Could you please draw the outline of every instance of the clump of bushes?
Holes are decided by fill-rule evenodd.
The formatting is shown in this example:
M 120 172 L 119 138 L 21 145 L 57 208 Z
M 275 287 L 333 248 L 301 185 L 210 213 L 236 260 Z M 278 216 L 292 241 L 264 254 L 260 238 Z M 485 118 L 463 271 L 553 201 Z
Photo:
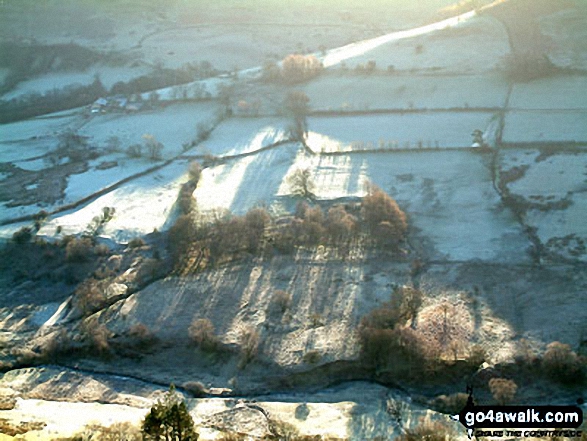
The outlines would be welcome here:
M 197 381 L 190 381 L 186 382 L 182 385 L 182 388 L 191 394 L 195 398 L 200 398 L 204 397 L 209 393 L 205 386 L 201 382 Z
M 322 63 L 313 55 L 290 54 L 282 60 L 281 69 L 276 63 L 270 62 L 265 63 L 263 67 L 263 78 L 268 81 L 274 81 L 279 80 L 288 84 L 292 84 L 306 81 L 320 74 L 323 69 Z
M 192 342 L 202 350 L 206 352 L 216 352 L 220 346 L 220 342 L 215 333 L 215 329 L 212 323 L 209 319 L 202 318 L 200 319 L 195 319 L 191 324 L 188 330 L 189 336 Z
M 142 429 L 143 439 L 152 440 L 158 440 L 163 439 L 193 441 L 197 441 L 199 435 L 195 430 L 193 421 L 187 409 L 186 403 L 180 395 L 176 393 L 173 384 L 163 400 L 158 401 L 151 409 L 145 417 L 142 424 Z
M 564 344 L 560 342 L 556 341 L 548 345 L 542 359 L 542 367 L 545 373 L 551 378 L 562 383 L 579 383 L 585 379 L 585 371 L 587 364 L 584 358 L 577 355 L 568 344 Z
M 255 329 L 251 327 L 247 327 L 242 330 L 240 336 L 241 356 L 239 366 L 242 369 L 248 365 L 253 359 L 255 359 L 258 353 L 259 343 L 260 338 L 258 333 Z
M 391 247 L 397 249 L 404 241 L 406 237 L 408 228 L 407 217 L 398 205 L 396 201 L 380 189 L 372 185 L 368 193 L 363 199 L 361 206 L 362 219 L 369 231 L 372 239 L 378 244 Z
M 493 378 L 489 381 L 488 385 L 494 399 L 499 405 L 505 405 L 510 403 L 513 399 L 516 393 L 518 387 L 514 381 L 509 379 L 501 378 Z
M 94 252 L 94 246 L 93 242 L 90 238 L 86 237 L 74 238 L 76 237 L 68 237 L 70 238 L 64 239 L 66 243 L 65 250 L 66 261 L 72 263 L 80 263 L 87 262 L 93 256 Z

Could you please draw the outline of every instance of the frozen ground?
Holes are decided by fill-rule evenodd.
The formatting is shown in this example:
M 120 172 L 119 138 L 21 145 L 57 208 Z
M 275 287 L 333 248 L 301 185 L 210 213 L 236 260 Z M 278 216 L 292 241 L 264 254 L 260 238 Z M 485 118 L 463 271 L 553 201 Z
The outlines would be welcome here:
M 223 164 L 208 168 L 204 170 L 199 184 L 194 194 L 199 208 L 204 211 L 219 210 L 230 210 L 235 213 L 242 214 L 259 203 L 272 203 L 288 170 L 292 167 L 301 148 L 298 144 L 286 144 L 270 150 L 236 160 L 231 160 Z
M 548 112 L 534 111 L 511 111 L 507 113 L 505 120 L 505 126 L 503 134 L 503 142 L 508 143 L 561 142 L 587 142 L 587 112 L 559 110 L 553 110 Z
M 527 83 L 518 83 L 514 85 L 509 102 L 509 107 L 513 109 L 534 109 L 538 110 L 553 109 L 576 110 L 587 110 L 587 76 L 560 76 L 535 80 Z
M 587 251 L 584 247 L 587 237 L 587 224 L 583 221 L 587 208 L 587 155 L 574 153 L 562 152 L 537 160 L 539 152 L 528 150 L 516 150 L 503 153 L 503 166 L 506 170 L 514 166 L 525 166 L 529 167 L 520 179 L 507 185 L 513 194 L 521 196 L 529 202 L 545 205 L 569 201 L 570 204 L 552 208 L 548 210 L 530 209 L 527 214 L 526 221 L 529 225 L 537 229 L 537 235 L 549 251 L 566 258 L 587 261 Z
M 76 123 L 81 122 L 80 117 L 76 115 L 65 117 L 61 117 L 37 118 L 6 124 L 0 125 L 0 148 L 4 148 L 5 143 L 10 142 L 30 139 L 32 138 L 36 139 L 54 136 L 69 128 L 74 127 Z
M 420 230 L 420 235 L 430 240 L 433 245 L 432 258 L 460 261 L 474 260 L 526 262 L 527 240 L 511 214 L 501 206 L 500 198 L 493 188 L 489 171 L 483 157 L 471 152 L 437 152 L 370 154 L 315 158 L 313 163 L 318 197 L 331 199 L 350 196 L 361 196 L 365 194 L 365 183 L 370 182 L 374 183 L 394 197 L 409 216 L 411 224 Z
M 330 200 L 361 197 L 365 194 L 367 183 L 372 182 L 389 192 L 409 215 L 411 224 L 418 228 L 421 235 L 431 241 L 433 258 L 461 261 L 476 260 L 526 262 L 528 242 L 519 226 L 509 212 L 501 206 L 500 198 L 492 186 L 491 177 L 483 156 L 469 152 L 419 152 L 367 153 L 326 157 L 312 156 L 294 146 L 283 146 L 260 154 L 232 161 L 205 170 L 200 184 L 194 194 L 201 210 L 228 209 L 240 215 L 258 203 L 265 203 L 277 212 L 282 212 L 291 192 L 286 177 L 297 169 L 309 168 L 312 173 L 318 199 Z
M 309 135 L 308 144 L 314 151 L 345 151 L 366 149 L 377 149 L 382 146 L 394 148 L 410 149 L 427 148 L 448 148 L 471 147 L 473 130 L 478 129 L 485 131 L 489 127 L 493 117 L 492 113 L 474 112 L 457 112 L 453 113 L 429 112 L 431 113 L 370 115 L 332 117 L 312 117 L 308 118 Z
M 215 117 L 218 108 L 215 103 L 182 103 L 171 105 L 151 111 L 134 114 L 112 114 L 95 116 L 81 129 L 79 133 L 90 138 L 90 142 L 105 146 L 109 138 L 115 136 L 119 138 L 123 150 L 133 144 L 144 144 L 143 135 L 149 134 L 164 145 L 162 154 L 165 159 L 176 156 L 183 151 L 182 144 L 196 140 L 198 123 L 211 124 Z M 143 152 L 147 151 L 143 146 Z
M 370 75 L 354 75 L 349 73 L 344 76 L 324 75 L 304 86 L 304 91 L 310 99 L 311 108 L 317 110 L 356 110 L 379 109 L 432 109 L 469 108 L 494 108 L 503 107 L 506 100 L 508 86 L 498 75 L 444 76 L 424 76 L 376 74 Z
M 324 59 L 324 65 L 328 67 L 340 65 L 343 61 L 350 69 L 360 64 L 364 65 L 372 59 L 380 69 L 386 69 L 390 66 L 397 70 L 424 70 L 443 73 L 476 73 L 493 70 L 510 50 L 508 38 L 503 25 L 491 17 L 474 17 L 474 14 L 464 14 L 459 20 L 453 19 L 420 28 L 419 33 L 414 30 L 390 34 L 330 51 Z
M 68 183 L 63 203 L 67 204 L 75 202 L 117 182 L 123 179 L 141 172 L 153 167 L 158 163 L 145 159 L 130 159 L 124 153 L 106 155 L 88 163 L 89 170 L 83 173 L 69 175 Z M 95 167 L 106 161 L 116 162 L 116 166 L 102 170 Z
M 285 131 L 288 121 L 276 118 L 232 118 L 220 124 L 212 133 L 208 139 L 204 141 L 188 153 L 192 154 L 196 154 L 220 156 L 229 156 L 237 154 L 248 153 L 253 152 L 285 139 Z
M 102 213 L 103 207 L 114 207 L 116 211 L 114 217 L 103 227 L 98 236 L 109 238 L 124 243 L 135 237 L 151 233 L 155 229 L 163 232 L 173 223 L 175 214 L 174 206 L 178 196 L 181 185 L 188 180 L 187 170 L 188 166 L 186 161 L 177 161 L 172 164 L 150 174 L 134 180 L 100 197 L 88 204 L 74 211 L 55 216 L 43 226 L 38 234 L 50 236 L 55 236 L 57 226 L 62 226 L 62 235 L 83 233 L 94 217 Z
M 580 5 L 578 1 L 575 8 L 567 9 L 540 19 L 540 28 L 542 32 L 550 38 L 553 43 L 549 51 L 549 59 L 559 66 L 580 69 L 587 69 L 587 16 L 584 4 Z
M 8 163 L 19 162 L 26 167 L 26 161 L 30 160 L 37 161 L 35 158 L 43 156 L 57 148 L 58 144 L 57 138 L 51 138 L 49 139 L 34 139 L 17 142 L 13 142 L 9 141 L 5 142 L 0 142 L 0 163 Z

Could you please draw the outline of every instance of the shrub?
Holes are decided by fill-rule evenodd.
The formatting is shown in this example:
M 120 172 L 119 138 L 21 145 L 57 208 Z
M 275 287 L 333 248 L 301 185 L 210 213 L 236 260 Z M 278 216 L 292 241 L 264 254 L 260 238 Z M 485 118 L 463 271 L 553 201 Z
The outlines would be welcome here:
M 323 67 L 319 60 L 315 56 L 311 55 L 306 56 L 298 54 L 290 54 L 282 61 L 281 76 L 284 81 L 291 84 L 304 81 L 316 76 L 320 73 Z
M 201 318 L 203 319 L 195 319 L 191 324 L 188 330 L 188 333 L 190 338 L 194 344 L 204 351 L 208 352 L 212 352 L 218 349 L 220 343 L 215 333 L 215 330 L 213 325 L 209 319 Z
M 163 148 L 163 144 L 156 140 L 154 136 L 149 134 L 143 134 L 143 138 L 148 155 L 151 160 L 161 160 L 161 155 Z
M 424 440 L 429 441 L 448 441 L 457 440 L 458 438 L 450 427 L 439 421 L 432 421 L 429 419 L 421 419 L 419 425 L 412 429 L 407 429 L 405 433 L 396 438 L 396 441 L 420 441 Z
M 190 180 L 194 181 L 194 183 L 198 183 L 201 177 L 202 170 L 202 166 L 197 162 L 195 161 L 191 161 L 189 165 L 188 174 L 189 172 Z
M 548 345 L 543 357 L 542 365 L 546 373 L 555 380 L 565 383 L 579 382 L 583 380 L 584 374 L 581 358 L 573 351 L 569 345 L 556 341 Z
M 394 289 L 391 300 L 390 307 L 397 311 L 398 317 L 402 323 L 406 323 L 411 320 L 415 319 L 423 301 L 424 294 L 418 289 L 411 286 L 405 286 L 405 285 Z
M 296 169 L 290 174 L 286 177 L 286 183 L 288 184 L 290 191 L 292 195 L 307 198 L 314 198 L 314 192 L 315 186 L 309 167 L 304 169 Z
M 141 238 L 139 237 L 138 237 L 131 239 L 128 243 L 128 247 L 132 249 L 144 247 L 146 245 L 145 241 Z
M 282 290 L 276 290 L 273 294 L 270 304 L 270 311 L 275 312 L 282 314 L 288 309 L 290 305 L 292 300 L 292 296 L 286 292 Z
M 179 263 L 189 248 L 190 244 L 194 239 L 196 232 L 196 228 L 191 216 L 185 214 L 180 216 L 179 216 L 173 226 L 169 229 L 168 236 L 168 245 L 170 253 L 176 265 Z
M 395 200 L 380 189 L 376 187 L 369 188 L 368 195 L 363 198 L 361 205 L 361 210 L 363 219 L 370 231 L 375 241 L 385 245 L 396 246 L 403 242 L 407 233 L 408 224 L 406 215 L 399 207 Z
M 93 318 L 89 319 L 82 323 L 82 334 L 89 345 L 89 348 L 91 352 L 100 356 L 105 357 L 111 355 L 111 351 L 109 339 L 111 338 L 112 334 L 104 324 L 98 323 L 97 319 Z
M 247 327 L 241 331 L 240 339 L 241 351 L 241 358 L 238 366 L 242 369 L 248 364 L 256 357 L 258 353 L 259 341 L 259 334 L 255 329 L 251 327 Z
M 145 440 L 159 440 L 164 439 L 190 441 L 197 441 L 199 435 L 194 428 L 194 423 L 189 413 L 185 402 L 175 391 L 173 384 L 163 400 L 156 403 L 145 417 L 142 424 L 142 433 Z
M 131 144 L 127 149 L 127 155 L 132 158 L 140 158 L 142 155 L 142 146 L 139 144 Z
M 100 285 L 99 281 L 93 278 L 89 278 L 83 282 L 76 288 L 73 299 L 76 307 L 83 315 L 88 315 L 100 309 L 105 305 L 106 297 L 104 291 Z
M 131 326 L 128 332 L 129 337 L 133 340 L 135 345 L 142 348 L 148 347 L 153 345 L 156 341 L 156 337 L 152 332 L 144 323 L 138 323 L 132 326 Z
M 183 384 L 182 387 L 187 391 L 195 398 L 200 398 L 205 397 L 208 393 L 207 389 L 206 388 L 201 382 L 197 381 L 190 381 Z
M 348 213 L 342 206 L 338 205 L 329 209 L 327 219 L 327 226 L 326 228 L 332 242 L 336 244 L 342 243 L 350 239 L 357 232 L 357 222 L 355 217 Z
M 500 405 L 505 405 L 511 402 L 515 395 L 517 390 L 517 386 L 514 381 L 502 378 L 492 378 L 488 384 L 493 397 L 498 403 Z
M 247 247 L 250 252 L 254 252 L 259 249 L 265 234 L 265 230 L 271 220 L 270 216 L 264 208 L 253 208 L 246 213 L 244 220 L 246 230 L 244 232 L 248 242 Z
M 93 243 L 91 239 L 86 237 L 80 238 L 71 238 L 69 241 L 68 239 L 65 252 L 66 254 L 66 261 L 73 263 L 82 263 L 88 261 L 93 254 L 94 254 Z
M 30 242 L 33 236 L 31 227 L 22 227 L 22 228 L 15 232 L 12 237 L 13 242 L 17 243 L 18 244 L 22 244 Z

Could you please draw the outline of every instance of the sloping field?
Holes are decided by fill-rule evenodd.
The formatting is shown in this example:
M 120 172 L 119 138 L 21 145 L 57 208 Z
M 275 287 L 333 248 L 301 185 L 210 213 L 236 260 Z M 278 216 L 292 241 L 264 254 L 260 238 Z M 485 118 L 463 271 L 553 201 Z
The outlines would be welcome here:
M 78 234 L 84 232 L 94 217 L 101 214 L 104 207 L 114 207 L 116 211 L 114 217 L 104 226 L 99 235 L 124 243 L 135 237 L 151 233 L 155 229 L 162 231 L 172 225 L 175 215 L 174 206 L 178 196 L 181 185 L 188 180 L 187 171 L 187 161 L 177 161 L 172 164 L 144 177 L 138 178 L 110 192 L 77 210 L 54 217 L 44 225 L 40 231 L 41 235 L 54 236 L 57 226 L 62 226 L 62 234 Z M 80 185 L 87 181 L 83 178 Z
M 587 11 L 584 4 L 577 3 L 576 7 L 558 12 L 548 16 L 542 17 L 539 21 L 540 29 L 542 33 L 550 38 L 553 43 L 549 49 L 548 55 L 550 60 L 555 64 L 561 67 L 568 67 L 578 69 L 587 69 Z
M 208 154 L 216 156 L 223 156 L 254 152 L 255 151 L 285 139 L 285 128 L 289 122 L 282 119 L 272 118 L 257 118 L 253 119 L 245 118 L 231 118 L 218 126 L 212 133 L 208 139 L 189 152 L 191 154 Z
M 347 67 L 353 68 L 360 64 L 364 65 L 372 59 L 380 69 L 387 69 L 389 65 L 398 70 L 445 72 L 458 73 L 477 73 L 493 70 L 510 50 L 508 38 L 503 25 L 491 17 L 475 17 L 455 27 L 436 31 L 425 35 L 393 41 L 382 45 L 372 50 L 368 50 L 368 45 L 362 54 L 344 60 Z M 327 56 L 324 64 L 329 65 Z
M 587 142 L 587 112 L 579 112 L 559 110 L 546 112 L 534 111 L 511 111 L 507 113 L 505 120 L 505 126 L 503 134 L 503 142 L 508 143 L 558 142 Z
M 90 136 L 90 142 L 106 146 L 108 138 L 115 136 L 120 139 L 122 149 L 132 144 L 144 144 L 143 135 L 148 134 L 153 135 L 157 141 L 161 142 L 164 146 L 162 153 L 164 158 L 172 157 L 182 152 L 182 144 L 191 142 L 197 136 L 197 123 L 210 123 L 215 117 L 217 106 L 212 103 L 184 103 L 175 104 L 149 112 L 130 115 L 124 114 L 115 114 L 94 116 L 91 121 L 80 130 L 80 135 Z
M 498 75 L 445 76 L 377 75 L 355 75 L 348 72 L 345 76 L 325 75 L 305 85 L 304 91 L 310 99 L 310 107 L 315 110 L 339 110 L 396 109 L 439 109 L 462 108 L 496 108 L 504 106 L 507 94 L 508 86 Z
M 509 103 L 509 107 L 515 109 L 532 109 L 541 110 L 546 109 L 583 110 L 587 110 L 587 76 L 556 76 L 558 77 L 540 79 L 527 83 L 518 83 L 514 85 Z
M 146 170 L 158 164 L 147 159 L 131 159 L 123 154 L 111 154 L 89 162 L 89 170 L 83 173 L 69 175 L 68 183 L 64 198 L 64 203 L 71 203 L 90 195 L 123 179 Z M 105 169 L 98 168 L 100 163 L 111 161 L 118 165 Z
M 292 191 L 286 177 L 296 170 L 306 168 L 311 170 L 317 199 L 331 200 L 361 197 L 365 195 L 367 183 L 372 182 L 389 192 L 410 216 L 411 222 L 430 243 L 431 258 L 454 260 L 527 261 L 526 250 L 529 244 L 521 229 L 509 212 L 502 208 L 499 196 L 492 187 L 491 176 L 482 156 L 469 152 L 423 152 L 367 153 L 324 157 L 310 156 L 293 146 L 282 147 L 204 170 L 202 179 L 194 194 L 200 209 L 207 211 L 214 209 L 229 209 L 240 215 L 260 202 L 267 204 L 273 211 L 280 212 L 291 208 L 288 203 Z
M 485 131 L 492 125 L 493 115 L 489 113 L 477 112 L 435 113 L 371 115 L 333 117 L 308 117 L 308 124 L 310 132 L 307 144 L 315 151 L 335 152 L 357 150 L 385 148 L 402 149 L 435 148 L 448 148 L 471 147 L 473 130 L 478 129 Z
M 282 182 L 288 171 L 293 165 L 300 150 L 299 144 L 287 144 L 277 148 L 205 169 L 194 193 L 199 209 L 206 211 L 215 210 L 230 210 L 238 214 L 242 214 L 259 203 L 272 203 Z
M 490 173 L 482 157 L 470 152 L 438 152 L 371 154 L 315 158 L 313 163 L 318 197 L 331 199 L 365 195 L 365 183 L 372 182 L 393 196 L 410 217 L 410 223 L 419 229 L 419 235 L 428 239 L 432 245 L 430 251 L 432 258 L 454 260 L 480 260 L 517 262 L 526 261 L 526 250 L 528 243 L 521 229 L 510 213 L 502 208 L 500 199 L 492 186 Z
M 58 134 L 69 128 L 75 123 L 80 121 L 79 116 L 69 116 L 71 117 L 42 118 L 31 119 L 23 121 L 0 125 L 0 143 L 31 139 L 32 138 L 41 138 Z M 1 143 L 0 148 L 5 148 Z
M 0 163 L 8 163 L 19 162 L 23 164 L 30 159 L 42 156 L 55 149 L 58 145 L 58 140 L 54 138 L 47 139 L 35 140 L 36 139 L 14 142 L 0 142 Z
M 587 208 L 587 155 L 582 153 L 569 153 L 561 152 L 539 160 L 538 152 L 514 150 L 504 153 L 502 161 L 506 169 L 515 166 L 528 167 L 521 178 L 507 185 L 513 194 L 521 196 L 527 201 L 543 207 L 545 209 L 533 208 L 527 212 L 526 222 L 537 230 L 537 235 L 548 251 L 565 258 L 587 261 L 587 224 L 584 219 Z

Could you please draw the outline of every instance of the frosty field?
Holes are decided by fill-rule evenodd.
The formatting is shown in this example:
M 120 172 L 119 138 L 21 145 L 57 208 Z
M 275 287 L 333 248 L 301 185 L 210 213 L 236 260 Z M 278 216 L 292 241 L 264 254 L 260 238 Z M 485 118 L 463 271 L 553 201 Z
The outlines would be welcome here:
M 317 152 L 323 151 L 330 152 L 370 149 L 378 149 L 382 145 L 396 149 L 441 148 L 461 148 L 470 147 L 472 143 L 472 130 L 479 129 L 484 131 L 492 125 L 493 113 L 475 112 L 428 112 L 429 113 L 371 115 L 329 117 L 312 117 L 308 119 L 308 123 L 310 134 L 307 142 L 311 149 Z
M 475 108 L 498 108 L 504 106 L 509 86 L 498 75 L 431 76 L 418 76 L 399 74 L 347 75 L 327 74 L 308 83 L 303 89 L 310 99 L 310 107 L 315 110 L 331 110 L 362 111 L 370 109 L 426 109 Z
M 126 148 L 132 144 L 144 144 L 143 135 L 148 134 L 153 135 L 157 141 L 161 142 L 164 146 L 162 154 L 165 159 L 176 156 L 183 151 L 182 144 L 192 142 L 196 137 L 198 123 L 210 124 L 216 116 L 217 106 L 213 103 L 184 103 L 171 105 L 167 107 L 131 115 L 121 114 L 96 115 L 80 131 L 81 135 L 88 136 L 91 141 L 102 146 L 106 145 L 109 138 L 115 136 L 119 138 L 122 148 Z
M 285 139 L 285 127 L 289 122 L 280 118 L 233 118 L 220 124 L 210 137 L 188 153 L 195 154 L 221 156 L 229 156 L 237 154 L 250 153 Z
M 557 110 L 547 112 L 535 111 L 511 111 L 507 113 L 505 120 L 505 128 L 503 134 L 503 142 L 508 143 L 523 143 L 566 142 L 587 142 L 587 112 Z
M 188 179 L 187 172 L 187 161 L 178 161 L 153 173 L 134 180 L 98 198 L 84 206 L 72 212 L 61 214 L 51 218 L 40 231 L 40 235 L 54 236 L 57 226 L 62 226 L 62 234 L 79 234 L 84 232 L 94 217 L 101 214 L 104 207 L 114 207 L 116 211 L 114 216 L 99 233 L 100 236 L 112 239 L 117 242 L 126 243 L 132 238 L 151 233 L 155 228 L 162 232 L 172 225 L 175 214 L 174 207 L 181 185 Z
M 357 50 L 357 55 L 350 58 L 344 57 L 344 62 L 349 68 L 353 68 L 360 64 L 364 65 L 372 59 L 380 69 L 386 69 L 391 65 L 395 70 L 426 71 L 438 73 L 476 73 L 493 70 L 510 50 L 507 35 L 503 26 L 495 19 L 488 17 L 474 17 L 469 19 L 463 19 L 463 23 L 447 29 L 435 31 L 411 38 L 401 39 L 380 45 L 371 50 L 366 43 L 364 52 Z M 333 52 L 325 57 L 324 64 L 334 69 L 338 68 L 337 55 Z
M 559 76 L 552 78 L 547 78 L 535 80 L 527 83 L 519 83 L 514 85 L 508 106 L 513 109 L 530 109 L 543 110 L 548 109 L 583 110 L 587 110 L 587 76 Z

